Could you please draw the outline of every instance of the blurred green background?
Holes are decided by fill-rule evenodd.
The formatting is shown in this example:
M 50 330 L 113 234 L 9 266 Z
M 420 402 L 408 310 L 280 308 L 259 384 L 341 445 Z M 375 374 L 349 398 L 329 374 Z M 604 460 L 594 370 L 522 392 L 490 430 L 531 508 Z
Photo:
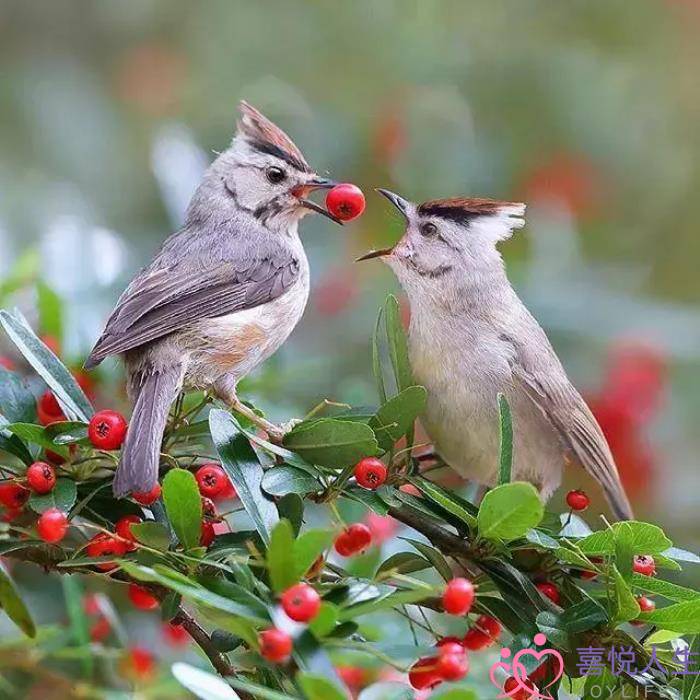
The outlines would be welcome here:
M 590 399 L 610 441 L 640 515 L 658 520 L 681 545 L 697 551 L 700 538 L 699 473 L 700 359 L 700 248 L 695 201 L 700 185 L 700 40 L 700 4 L 697 0 L 519 1 L 358 0 L 354 2 L 125 0 L 109 2 L 59 0 L 0 1 L 0 265 L 2 305 L 17 304 L 32 318 L 36 277 L 44 281 L 63 301 L 62 325 L 44 319 L 45 332 L 59 333 L 63 354 L 79 363 L 94 342 L 120 291 L 176 226 L 204 167 L 232 138 L 239 98 L 250 101 L 289 132 L 318 170 L 362 186 L 369 201 L 365 216 L 341 230 L 322 219 L 308 217 L 301 227 L 312 264 L 312 293 L 306 315 L 286 346 L 248 384 L 250 395 L 278 419 L 302 414 L 322 398 L 359 403 L 374 401 L 368 339 L 377 308 L 396 281 L 380 263 L 353 264 L 356 254 L 397 239 L 401 225 L 371 188 L 383 185 L 415 200 L 469 194 L 527 201 L 529 225 L 502 248 L 513 282 L 552 339 L 575 383 Z M 107 383 L 120 381 L 117 361 L 104 369 Z M 584 484 L 579 474 L 569 474 L 568 485 Z

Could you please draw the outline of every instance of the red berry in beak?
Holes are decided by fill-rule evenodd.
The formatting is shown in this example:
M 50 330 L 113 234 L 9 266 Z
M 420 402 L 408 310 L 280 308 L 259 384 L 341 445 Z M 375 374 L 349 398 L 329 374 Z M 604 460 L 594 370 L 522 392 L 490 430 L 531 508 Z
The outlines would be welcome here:
M 361 190 L 356 186 L 348 183 L 338 185 L 329 191 L 326 197 L 326 207 L 331 214 L 342 221 L 350 221 L 360 216 L 363 212 L 365 208 L 365 197 Z

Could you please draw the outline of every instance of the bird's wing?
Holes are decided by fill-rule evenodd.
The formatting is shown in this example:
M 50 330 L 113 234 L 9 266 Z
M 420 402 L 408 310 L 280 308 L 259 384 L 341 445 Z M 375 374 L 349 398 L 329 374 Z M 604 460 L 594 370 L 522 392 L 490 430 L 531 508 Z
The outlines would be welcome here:
M 633 519 L 633 513 L 621 482 L 615 462 L 605 437 L 593 414 L 579 393 L 569 381 L 543 331 L 538 328 L 546 345 L 539 343 L 537 355 L 530 355 L 512 339 L 508 338 L 515 350 L 515 358 L 511 365 L 513 377 L 533 403 L 538 407 L 558 433 L 565 447 L 572 455 L 601 485 L 616 516 L 621 519 Z
M 261 248 L 228 260 L 216 262 L 188 259 L 153 269 L 147 269 L 132 282 L 122 296 L 108 321 L 105 329 L 85 364 L 86 368 L 94 367 L 109 355 L 122 353 L 167 335 L 197 320 L 217 317 L 260 305 L 278 298 L 288 290 L 298 278 L 300 271 L 299 258 L 286 248 L 278 247 L 274 249 Z

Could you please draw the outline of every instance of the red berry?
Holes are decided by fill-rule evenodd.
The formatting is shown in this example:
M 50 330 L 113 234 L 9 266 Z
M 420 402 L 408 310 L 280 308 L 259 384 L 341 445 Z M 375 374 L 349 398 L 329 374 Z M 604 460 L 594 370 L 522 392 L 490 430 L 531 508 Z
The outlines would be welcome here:
M 1 367 L 9 371 L 15 371 L 15 363 L 9 358 L 5 356 L 0 356 L 0 367 Z
M 453 644 L 457 644 L 463 647 L 463 642 L 460 638 L 453 636 L 448 636 L 442 638 L 436 642 L 436 647 L 439 648 Z
M 420 659 L 413 664 L 409 670 L 408 675 L 409 682 L 412 687 L 417 690 L 421 690 L 432 689 L 441 683 L 443 679 L 437 670 L 437 659 L 426 657 Z
M 219 518 L 217 510 L 215 503 L 209 498 L 203 496 L 201 497 L 202 509 L 203 515 L 206 519 L 215 521 L 220 519 Z
M 509 677 L 505 682 L 503 688 L 504 692 L 513 700 L 529 700 L 534 697 L 538 697 L 536 685 L 535 687 L 529 679 L 524 682 L 519 681 L 513 677 Z
M 321 598 L 314 588 L 308 584 L 304 583 L 299 583 L 284 591 L 281 597 L 281 602 L 284 612 L 293 620 L 299 622 L 307 622 L 313 618 L 318 614 L 321 604 Z
M 355 184 L 345 183 L 336 186 L 329 191 L 326 197 L 326 207 L 331 214 L 342 221 L 350 221 L 360 216 L 363 212 L 365 208 L 365 201 L 364 194 Z
M 168 644 L 172 646 L 183 646 L 189 643 L 190 639 L 189 633 L 186 630 L 182 625 L 169 622 L 162 624 L 162 635 Z
M 566 498 L 567 505 L 574 511 L 584 511 L 590 506 L 590 497 L 582 490 L 572 490 L 567 493 Z
M 366 549 L 371 543 L 372 537 L 370 529 L 362 523 L 355 523 L 347 528 L 336 538 L 335 547 L 337 553 L 343 556 L 349 556 L 360 553 Z
M 261 632 L 259 636 L 260 654 L 267 660 L 274 663 L 283 663 L 287 661 L 291 655 L 293 645 L 291 636 L 283 631 L 275 628 L 271 628 Z
M 127 549 L 126 543 L 110 535 L 103 533 L 97 533 L 89 542 L 86 547 L 86 554 L 90 557 L 103 557 L 108 556 L 119 557 L 126 553 Z M 101 562 L 94 565 L 101 571 L 109 571 L 115 568 L 116 565 L 110 562 Z
M 436 669 L 441 678 L 447 681 L 457 681 L 467 675 L 469 668 L 468 660 L 465 649 L 461 644 L 450 643 L 442 646 L 436 662 Z
M 151 610 L 156 609 L 159 605 L 158 599 L 154 596 L 145 588 L 139 585 L 132 583 L 130 583 L 128 587 L 128 596 L 133 605 L 138 609 L 143 610 Z
M 476 621 L 474 625 L 466 634 L 463 640 L 464 646 L 470 650 L 481 650 L 493 644 L 499 636 L 501 631 L 501 625 L 495 618 L 485 615 L 481 615 Z
M 27 468 L 26 476 L 28 484 L 32 490 L 39 494 L 46 494 L 53 490 L 56 483 L 56 476 L 54 467 L 46 462 L 35 462 Z
M 55 396 L 52 391 L 46 390 L 40 397 L 37 402 L 37 416 L 39 421 L 42 425 L 47 426 L 55 422 L 65 421 L 66 417 L 61 408 Z
M 201 495 L 209 497 L 215 497 L 221 494 L 225 490 L 228 478 L 223 469 L 218 464 L 210 463 L 202 466 L 196 472 L 195 476 Z
M 16 510 L 22 507 L 30 497 L 30 491 L 14 481 L 4 481 L 0 483 L 0 503 L 9 509 Z
M 442 601 L 445 612 L 455 615 L 463 615 L 469 612 L 473 603 L 475 596 L 474 586 L 468 579 L 457 577 L 449 581 L 442 596 Z
M 537 583 L 536 587 L 544 596 L 548 598 L 554 603 L 559 605 L 561 596 L 557 586 L 550 582 Z
M 49 508 L 41 514 L 37 522 L 37 531 L 40 538 L 45 541 L 51 543 L 56 543 L 62 540 L 65 536 L 69 525 L 67 514 L 57 508 Z
M 357 695 L 362 688 L 368 683 L 369 679 L 367 669 L 361 667 L 348 665 L 338 665 L 335 670 L 342 681 L 353 692 L 353 697 Z
M 99 449 L 106 450 L 114 450 L 120 448 L 126 435 L 128 425 L 124 417 L 118 412 L 111 410 L 103 410 L 94 414 L 89 423 L 88 428 L 88 437 L 93 446 Z
M 366 457 L 356 464 L 354 471 L 354 475 L 359 485 L 367 489 L 374 490 L 381 486 L 386 481 L 387 473 L 387 469 L 382 461 L 374 457 Z
M 92 593 L 84 596 L 83 602 L 83 608 L 85 613 L 90 616 L 96 616 L 101 614 L 101 608 L 99 602 L 97 594 Z
M 152 653 L 147 649 L 143 647 L 136 646 L 127 651 L 127 655 L 124 661 L 124 671 L 127 676 L 140 680 L 146 680 L 153 676 L 155 669 L 155 659 Z
M 229 479 L 227 478 L 225 487 L 221 493 L 217 496 L 217 500 L 232 500 L 237 497 L 237 493 L 235 488 Z
M 639 605 L 642 613 L 652 612 L 657 608 L 653 600 L 645 596 L 641 596 L 637 598 L 637 602 Z
M 90 628 L 90 637 L 93 642 L 102 642 L 109 634 L 111 630 L 109 621 L 104 617 L 99 617 Z
M 135 492 L 131 494 L 132 499 L 144 506 L 148 506 L 154 503 L 161 496 L 162 489 L 159 483 L 156 483 L 148 492 Z
M 633 562 L 633 571 L 644 576 L 653 576 L 656 571 L 655 562 L 652 556 L 648 555 L 635 555 Z
M 210 521 L 203 520 L 201 524 L 200 545 L 208 548 L 212 543 L 216 537 L 216 533 L 213 525 Z
M 124 544 L 126 551 L 132 551 L 136 549 L 136 539 L 131 530 L 131 525 L 141 523 L 142 519 L 135 515 L 127 515 L 118 520 L 115 525 L 115 531 L 117 535 L 125 541 Z

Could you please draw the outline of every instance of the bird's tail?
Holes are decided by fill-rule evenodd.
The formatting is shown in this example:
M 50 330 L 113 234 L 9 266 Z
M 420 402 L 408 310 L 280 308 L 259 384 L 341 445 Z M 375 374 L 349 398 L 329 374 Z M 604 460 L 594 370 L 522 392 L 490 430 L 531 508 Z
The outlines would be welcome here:
M 634 520 L 634 514 L 626 493 L 618 476 L 616 482 L 611 485 L 604 485 L 604 492 L 608 503 L 615 517 L 619 520 Z
M 181 367 L 176 366 L 162 371 L 152 370 L 144 374 L 141 381 L 120 460 L 113 482 L 113 492 L 116 497 L 123 497 L 132 492 L 146 492 L 151 490 L 158 480 L 158 475 L 162 440 L 170 406 L 175 399 L 180 386 L 182 371 Z

